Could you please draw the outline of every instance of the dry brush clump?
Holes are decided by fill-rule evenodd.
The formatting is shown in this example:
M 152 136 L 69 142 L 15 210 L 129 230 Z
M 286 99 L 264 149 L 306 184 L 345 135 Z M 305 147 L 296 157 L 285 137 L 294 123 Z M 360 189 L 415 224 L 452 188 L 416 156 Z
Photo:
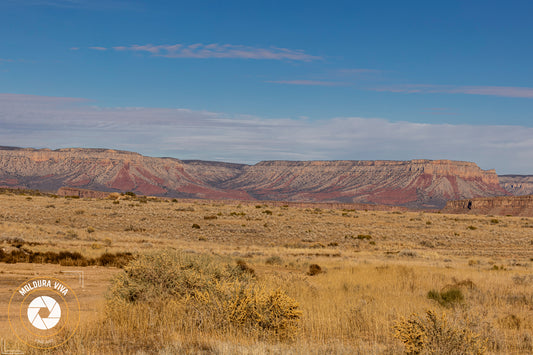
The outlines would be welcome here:
M 454 324 L 449 321 L 445 313 L 439 314 L 432 310 L 428 310 L 424 317 L 414 314 L 408 318 L 400 318 L 394 326 L 395 332 L 395 337 L 403 343 L 407 354 L 444 354 L 457 355 L 470 354 L 475 355 L 487 353 L 486 340 L 466 326 L 459 324 Z
M 301 315 L 298 303 L 279 288 L 270 288 L 258 280 L 252 268 L 242 261 L 232 265 L 217 257 L 177 251 L 148 254 L 141 256 L 125 267 L 124 271 L 115 278 L 111 287 L 106 309 L 107 318 L 104 322 L 118 342 L 138 340 L 140 348 L 160 345 L 185 334 L 205 334 L 209 336 L 237 336 L 254 339 L 279 340 L 293 339 L 297 332 Z
M 88 266 L 97 265 L 104 266 L 123 267 L 135 257 L 132 253 L 126 252 L 108 253 L 104 253 L 98 257 L 94 258 L 88 258 L 80 253 L 78 252 L 62 251 L 58 252 L 48 251 L 44 252 L 34 251 L 24 248 L 18 248 L 7 252 L 1 249 L 0 250 L 0 262 L 11 264 L 18 263 L 29 263 L 44 264 L 48 263 L 53 264 L 59 264 L 63 266 Z

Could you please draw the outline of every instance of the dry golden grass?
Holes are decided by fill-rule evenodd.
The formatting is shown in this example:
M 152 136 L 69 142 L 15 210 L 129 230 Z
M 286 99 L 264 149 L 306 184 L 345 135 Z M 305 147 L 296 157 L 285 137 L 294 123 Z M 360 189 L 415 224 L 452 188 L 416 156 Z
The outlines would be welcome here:
M 0 264 L 0 280 L 18 284 L 34 273 L 58 272 L 69 269 L 86 270 L 88 284 L 82 304 L 87 317 L 73 338 L 57 351 L 67 353 L 204 353 L 208 354 L 267 353 L 397 354 L 408 350 L 398 335 L 398 324 L 411 319 L 429 327 L 428 309 L 437 317 L 432 334 L 427 329 L 424 353 L 438 353 L 457 340 L 461 330 L 484 343 L 477 348 L 492 353 L 526 354 L 533 352 L 533 218 L 453 215 L 435 213 L 360 211 L 286 207 L 252 203 L 149 199 L 145 202 L 131 197 L 114 201 L 10 195 L 0 195 L 0 246 L 7 252 L 22 248 L 34 251 L 63 251 L 78 252 L 89 258 L 96 258 L 106 252 L 129 252 L 143 254 L 172 249 L 182 250 L 187 254 L 214 256 L 233 266 L 238 258 L 255 271 L 258 282 L 266 289 L 281 290 L 298 303 L 301 316 L 294 339 L 263 339 L 257 333 L 235 328 L 199 328 L 175 317 L 185 314 L 184 303 L 178 299 L 165 306 L 137 304 L 113 319 L 112 312 L 105 312 L 105 294 L 111 279 L 121 269 L 97 267 L 74 268 L 56 265 L 22 264 Z M 445 306 L 427 296 L 429 291 L 444 292 L 452 288 L 459 289 L 464 300 Z M 22 346 L 13 340 L 4 319 L 0 318 L 1 337 L 8 340 L 11 347 Z M 311 264 L 318 264 L 323 272 L 309 276 Z M 1 292 L 0 306 L 10 291 Z M 432 339 L 447 339 L 444 345 Z M 152 318 L 139 317 L 147 312 Z

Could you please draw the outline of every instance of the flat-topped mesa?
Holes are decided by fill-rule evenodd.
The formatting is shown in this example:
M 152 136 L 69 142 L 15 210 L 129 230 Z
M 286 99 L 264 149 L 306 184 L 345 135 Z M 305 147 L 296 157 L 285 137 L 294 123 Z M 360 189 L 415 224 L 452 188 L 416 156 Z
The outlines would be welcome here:
M 446 200 L 482 196 L 494 196 L 507 194 L 499 185 L 497 176 L 494 170 L 483 171 L 475 163 L 444 160 L 376 161 L 342 161 L 266 161 L 244 168 L 242 174 L 226 182 L 221 186 L 246 191 L 257 199 L 297 201 L 330 201 L 387 204 L 413 207 L 442 208 Z
M 313 170 L 317 173 L 333 174 L 338 173 L 349 173 L 366 175 L 371 174 L 377 178 L 382 174 L 388 175 L 392 174 L 411 175 L 430 175 L 434 177 L 448 177 L 481 182 L 490 185 L 499 185 L 497 173 L 493 170 L 483 170 L 474 163 L 470 162 L 443 160 L 423 160 L 419 159 L 408 161 L 348 161 L 344 160 L 338 161 L 308 161 L 304 162 L 290 161 L 271 161 L 261 162 L 249 168 L 249 170 L 274 171 L 296 172 L 300 170 L 308 172 Z M 501 187 L 493 186 L 503 194 L 505 194 Z M 263 176 L 266 179 L 268 175 Z
M 482 170 L 475 163 L 445 160 L 378 161 L 266 161 L 251 165 L 201 161 L 184 161 L 172 158 L 161 158 L 147 157 L 136 153 L 106 149 L 67 148 L 58 150 L 9 148 L 0 147 L 0 186 L 29 188 L 52 191 L 64 186 L 68 187 L 111 192 L 123 192 L 130 191 L 144 195 L 190 198 L 289 201 L 296 202 L 359 203 L 402 206 L 420 208 L 442 208 L 447 200 L 509 194 L 498 184 L 498 177 L 493 170 Z
M 346 160 L 324 161 L 263 161 L 258 163 L 253 167 L 300 167 L 349 168 L 366 167 L 378 169 L 379 168 L 407 169 L 411 172 L 417 172 L 435 175 L 454 175 L 457 177 L 471 179 L 469 178 L 480 179 L 491 184 L 499 184 L 498 177 L 494 169 L 488 170 L 483 170 L 473 162 L 442 160 L 414 159 L 416 160 L 403 161 L 381 160 L 369 161 L 365 160 L 357 161 Z
M 6 155 L 14 157 L 24 157 L 38 162 L 50 160 L 77 159 L 100 159 L 104 158 L 113 159 L 123 159 L 136 160 L 146 158 L 140 154 L 133 152 L 109 149 L 97 148 L 63 148 L 55 150 L 45 149 L 22 148 L 16 149 L 3 149 L 3 146 L 0 150 L 1 155 Z

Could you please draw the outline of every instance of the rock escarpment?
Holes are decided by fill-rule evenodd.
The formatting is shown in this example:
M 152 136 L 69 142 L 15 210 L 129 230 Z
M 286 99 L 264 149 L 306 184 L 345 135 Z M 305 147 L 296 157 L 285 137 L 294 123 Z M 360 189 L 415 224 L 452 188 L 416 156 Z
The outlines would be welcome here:
M 499 186 L 497 174 L 492 170 L 488 171 L 481 170 L 475 163 L 441 160 L 433 161 L 427 160 L 414 160 L 410 161 L 318 161 L 302 162 L 276 161 L 262 162 L 246 168 L 244 173 L 222 185 L 233 189 L 244 190 L 257 199 L 271 199 L 293 201 L 330 201 L 371 203 L 415 207 L 438 208 L 443 206 L 447 200 L 480 196 L 492 196 L 503 195 L 507 193 Z
M 447 213 L 472 214 L 508 215 L 517 216 L 533 216 L 533 195 L 526 196 L 507 196 L 503 197 L 481 198 L 468 199 L 455 201 L 448 201 L 442 212 Z
M 244 191 L 219 190 L 214 186 L 218 180 L 226 180 L 238 174 L 240 165 L 236 164 L 228 164 L 204 171 L 194 164 L 186 164 L 179 160 L 171 158 L 153 158 L 130 152 L 105 149 L 89 149 L 73 148 L 53 150 L 11 149 L 0 149 L 0 186 L 31 188 L 46 191 L 52 191 L 64 186 L 111 192 L 120 192 L 131 191 L 145 195 L 169 196 L 178 197 L 251 199 Z
M 442 208 L 448 200 L 504 195 L 508 194 L 499 184 L 498 175 L 492 170 L 482 170 L 475 163 L 444 160 L 380 161 L 267 161 L 252 165 L 146 157 L 136 153 L 103 149 L 82 149 L 76 148 L 52 150 L 0 148 L 0 186 L 31 188 L 52 191 L 64 186 L 110 192 L 117 191 L 132 191 L 138 194 L 173 197 L 218 199 L 265 200 L 280 200 L 298 202 L 325 202 L 381 204 L 423 208 Z

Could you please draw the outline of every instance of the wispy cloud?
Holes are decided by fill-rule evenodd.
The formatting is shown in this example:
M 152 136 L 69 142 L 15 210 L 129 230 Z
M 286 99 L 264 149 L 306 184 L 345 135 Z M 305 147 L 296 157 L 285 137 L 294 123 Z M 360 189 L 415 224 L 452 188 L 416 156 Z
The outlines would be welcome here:
M 352 69 L 341 69 L 337 70 L 338 74 L 347 76 L 350 75 L 373 74 L 378 74 L 383 72 L 380 70 L 374 69 L 358 68 L 354 68 Z
M 414 85 L 400 85 L 386 86 L 370 89 L 374 91 L 406 93 L 423 93 L 421 94 L 432 93 L 459 94 L 498 96 L 502 97 L 525 98 L 533 98 L 533 88 L 527 87 L 486 86 L 463 86 L 441 85 L 412 84 Z
M 314 86 L 357 86 L 361 81 L 374 80 L 376 75 L 382 73 L 382 70 L 361 68 L 353 68 L 351 69 L 342 69 L 330 71 L 320 74 L 315 74 L 308 79 L 275 80 L 269 80 L 264 82 L 270 83 L 291 85 Z
M 312 80 L 282 80 L 278 81 L 265 81 L 268 83 L 283 84 L 294 85 L 315 86 L 340 86 L 349 85 L 349 84 L 341 82 L 328 81 Z
M 106 51 L 107 49 L 108 48 L 97 46 L 88 47 L 91 48 L 89 49 L 100 51 Z
M 401 160 L 421 158 L 475 161 L 483 168 L 496 168 L 499 173 L 533 173 L 530 163 L 533 159 L 533 128 L 521 126 L 427 124 L 408 122 L 395 122 L 380 118 L 345 117 L 316 120 L 288 118 L 270 119 L 246 115 L 230 115 L 222 113 L 181 109 L 129 107 L 123 108 L 105 108 L 93 106 L 94 102 L 76 98 L 47 97 L 9 94 L 0 94 L 0 141 L 5 145 L 58 148 L 63 147 L 102 147 L 130 150 L 153 156 L 171 156 L 182 159 L 202 159 L 252 163 L 261 160 L 287 159 L 298 160 L 372 159 Z
M 148 53 L 153 56 L 157 56 L 169 58 L 231 58 L 252 59 L 275 60 L 310 61 L 323 59 L 321 57 L 308 54 L 303 51 L 277 47 L 263 48 L 240 45 L 224 44 L 212 43 L 214 44 L 204 44 L 198 43 L 187 45 L 183 44 L 161 45 L 155 45 L 149 44 L 143 45 L 117 46 L 111 47 L 116 51 L 127 51 Z M 108 48 L 102 47 L 90 47 L 91 49 L 102 50 Z

